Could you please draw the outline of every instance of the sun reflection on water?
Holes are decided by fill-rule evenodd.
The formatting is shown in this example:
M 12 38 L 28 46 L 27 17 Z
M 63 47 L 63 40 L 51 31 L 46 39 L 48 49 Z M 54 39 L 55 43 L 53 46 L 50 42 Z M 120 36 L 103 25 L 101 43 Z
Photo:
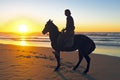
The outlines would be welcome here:
M 26 41 L 22 40 L 20 43 L 21 46 L 26 46 L 27 45 Z

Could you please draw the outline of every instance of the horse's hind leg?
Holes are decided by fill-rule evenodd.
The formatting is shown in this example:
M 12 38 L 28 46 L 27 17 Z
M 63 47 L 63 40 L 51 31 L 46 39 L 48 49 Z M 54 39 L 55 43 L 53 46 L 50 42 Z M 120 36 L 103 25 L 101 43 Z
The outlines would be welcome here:
M 79 60 L 75 67 L 74 66 L 73 70 L 76 70 L 81 62 L 83 58 L 84 57 L 80 54 L 80 50 L 78 54 L 79 56 Z
M 87 66 L 84 72 L 85 74 L 89 71 L 90 65 L 90 60 L 91 60 L 89 56 L 90 55 L 84 55 L 85 58 L 87 62 Z

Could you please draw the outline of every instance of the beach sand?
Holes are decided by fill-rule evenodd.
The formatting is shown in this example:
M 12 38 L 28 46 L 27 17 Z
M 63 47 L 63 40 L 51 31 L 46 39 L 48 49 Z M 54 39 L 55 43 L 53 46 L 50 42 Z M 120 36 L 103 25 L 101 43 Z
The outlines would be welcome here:
M 52 48 L 36 47 L 28 47 L 22 46 L 6 45 L 0 44 L 0 80 L 120 80 L 120 57 L 116 57 L 104 55 L 96 54 L 90 54 L 91 59 L 91 63 L 90 70 L 87 75 L 83 74 L 82 73 L 82 72 L 85 68 L 86 63 L 84 58 L 78 69 L 75 71 L 72 70 L 73 66 L 77 63 L 78 60 L 77 51 L 71 52 L 61 52 L 61 67 L 59 72 L 55 72 L 53 71 L 56 65 L 56 60 L 53 54 L 52 53 L 53 49 Z

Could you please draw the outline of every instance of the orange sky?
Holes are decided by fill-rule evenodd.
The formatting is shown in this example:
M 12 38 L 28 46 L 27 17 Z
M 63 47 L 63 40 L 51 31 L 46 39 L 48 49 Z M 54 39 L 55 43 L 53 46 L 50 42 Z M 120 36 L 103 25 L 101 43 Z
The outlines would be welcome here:
M 4 25 L 3 23 L 1 28 L 0 26 L 0 32 L 14 32 L 21 33 L 19 29 L 19 28 L 21 25 L 25 25 L 27 28 L 27 33 L 34 32 L 40 32 L 41 34 L 42 28 L 43 30 L 45 23 L 46 25 L 46 22 L 42 22 L 41 20 L 41 22 L 34 19 L 26 18 L 17 18 L 15 19 L 14 19 L 4 23 Z M 106 24 L 108 23 L 100 24 L 95 24 L 97 23 L 93 24 L 84 24 L 80 23 L 82 24 L 75 24 L 75 32 L 120 32 L 120 25 L 118 24 L 112 24 L 114 23 Z M 53 21 L 58 27 L 60 31 L 63 27 L 64 29 L 65 22 L 60 22 L 62 23 L 55 21 Z
M 70 0 L 68 4 L 68 0 L 65 1 L 63 0 L 58 1 L 54 0 L 39 0 L 33 0 L 35 1 L 29 0 L 21 0 L 17 1 L 13 0 L 1 0 L 0 3 L 0 32 L 15 32 L 19 33 L 21 32 L 19 26 L 21 25 L 25 25 L 27 28 L 27 32 L 41 32 L 44 27 L 44 26 L 49 19 L 52 19 L 54 23 L 58 26 L 59 30 L 66 27 L 65 26 L 66 21 L 66 17 L 64 14 L 64 10 L 67 8 L 71 10 L 72 15 L 74 19 L 76 29 L 74 30 L 77 32 L 120 32 L 120 5 L 118 4 L 120 1 L 116 0 L 85 0 L 87 1 L 81 0 L 78 1 Z

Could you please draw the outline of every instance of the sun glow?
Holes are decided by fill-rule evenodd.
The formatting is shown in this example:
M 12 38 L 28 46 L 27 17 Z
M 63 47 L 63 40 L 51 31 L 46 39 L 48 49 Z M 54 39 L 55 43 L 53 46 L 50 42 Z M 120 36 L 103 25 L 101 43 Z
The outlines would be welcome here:
M 22 40 L 20 44 L 22 46 L 26 46 L 26 41 Z
M 28 32 L 28 26 L 24 24 L 21 25 L 20 24 L 18 28 L 19 32 L 24 33 Z

